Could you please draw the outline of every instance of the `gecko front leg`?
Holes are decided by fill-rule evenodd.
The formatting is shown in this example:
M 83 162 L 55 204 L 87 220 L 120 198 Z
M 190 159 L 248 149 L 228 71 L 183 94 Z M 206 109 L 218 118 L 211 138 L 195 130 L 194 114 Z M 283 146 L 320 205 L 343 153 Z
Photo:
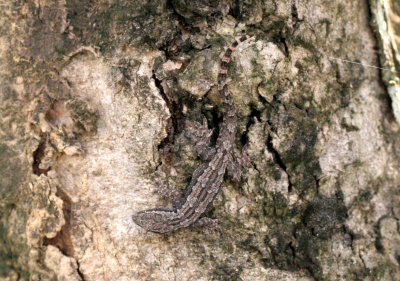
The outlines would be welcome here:
M 198 122 L 193 122 L 192 126 L 187 129 L 186 133 L 191 140 L 195 143 L 194 149 L 198 156 L 204 161 L 208 161 L 212 159 L 216 152 L 215 148 L 210 146 L 210 139 L 213 133 L 213 130 L 208 128 L 207 120 L 204 116 L 202 124 Z M 174 188 L 170 187 L 166 179 L 163 179 L 157 182 L 158 187 L 155 192 L 162 197 L 172 202 L 173 208 L 176 209 L 180 208 L 184 201 L 184 199 L 191 191 L 191 186 L 189 186 L 184 195 L 179 191 Z M 192 182 L 197 182 L 198 177 L 200 176 L 207 165 L 207 162 L 198 167 L 193 173 L 192 178 Z

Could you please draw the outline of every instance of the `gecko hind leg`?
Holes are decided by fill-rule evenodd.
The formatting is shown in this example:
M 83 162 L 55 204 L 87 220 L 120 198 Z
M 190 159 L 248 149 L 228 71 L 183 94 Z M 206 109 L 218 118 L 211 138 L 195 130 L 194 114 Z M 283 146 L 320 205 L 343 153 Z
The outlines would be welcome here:
M 214 130 L 212 129 L 208 129 L 207 120 L 204 116 L 202 124 L 198 122 L 194 122 L 193 127 L 188 130 L 188 134 L 191 139 L 195 142 L 194 150 L 200 157 L 203 161 L 210 161 L 216 153 L 216 149 L 210 146 L 210 140 Z
M 246 146 L 242 148 L 242 153 L 240 154 L 235 151 L 233 151 L 229 158 L 227 165 L 227 172 L 230 177 L 232 177 L 232 179 L 236 181 L 240 181 L 242 173 L 242 168 L 245 167 L 250 167 L 251 163 L 250 159 L 247 154 L 247 146 Z

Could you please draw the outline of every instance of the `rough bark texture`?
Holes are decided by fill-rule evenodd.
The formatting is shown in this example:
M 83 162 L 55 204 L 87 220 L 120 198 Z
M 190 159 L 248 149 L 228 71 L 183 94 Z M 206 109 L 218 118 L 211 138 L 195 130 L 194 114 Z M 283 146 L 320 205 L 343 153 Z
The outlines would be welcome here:
M 239 1 L 183 0 L 157 1 L 14 1 L 2 0 L 0 14 L 0 280 L 400 280 L 400 191 L 400 133 L 390 103 L 386 81 L 378 70 L 330 59 L 336 57 L 376 66 L 384 55 L 381 42 L 374 32 L 376 6 L 372 1 L 336 0 Z M 221 233 L 211 235 L 196 229 L 186 229 L 166 235 L 147 233 L 131 221 L 133 211 L 169 204 L 155 193 L 158 181 L 167 178 L 171 187 L 183 191 L 200 161 L 186 132 L 205 115 L 217 134 L 221 116 L 216 76 L 221 53 L 234 38 L 243 33 L 255 33 L 255 40 L 244 43 L 234 55 L 229 73 L 229 87 L 239 115 L 238 148 L 247 143 L 253 167 L 246 170 L 240 183 L 227 180 L 208 215 L 221 220 Z
M 394 116 L 400 125 L 400 81 L 399 77 L 400 71 L 400 35 L 400 1 L 384 0 L 379 0 L 377 1 L 371 1 L 370 6 L 373 20 L 371 24 L 375 32 L 380 53 L 380 61 L 383 68 L 381 68 L 382 72 L 382 80 L 385 84 L 387 92 L 391 98 L 392 104 L 391 104 Z

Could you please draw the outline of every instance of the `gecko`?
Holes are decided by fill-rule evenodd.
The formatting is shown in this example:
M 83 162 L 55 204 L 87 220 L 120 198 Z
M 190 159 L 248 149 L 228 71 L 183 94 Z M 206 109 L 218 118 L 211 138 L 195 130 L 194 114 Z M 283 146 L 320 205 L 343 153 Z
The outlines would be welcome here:
M 226 78 L 228 69 L 232 54 L 235 49 L 239 44 L 254 36 L 252 35 L 244 35 L 232 43 L 227 49 L 220 63 L 218 78 L 218 89 L 222 100 L 223 118 L 219 133 L 215 147 L 210 147 L 209 143 L 213 130 L 208 129 L 207 120 L 203 117 L 203 124 L 197 123 L 197 136 L 199 139 L 195 146 L 195 150 L 203 160 L 208 161 L 196 169 L 193 174 L 185 197 L 172 209 L 159 208 L 135 212 L 132 216 L 133 221 L 138 225 L 148 231 L 159 233 L 166 233 L 190 226 L 202 226 L 214 224 L 216 220 L 202 216 L 208 209 L 217 195 L 224 181 L 224 176 L 226 172 L 234 181 L 240 181 L 242 171 L 243 167 L 248 167 L 251 163 L 243 147 L 241 155 L 235 151 L 235 137 L 237 129 L 237 116 L 234 103 L 228 89 Z

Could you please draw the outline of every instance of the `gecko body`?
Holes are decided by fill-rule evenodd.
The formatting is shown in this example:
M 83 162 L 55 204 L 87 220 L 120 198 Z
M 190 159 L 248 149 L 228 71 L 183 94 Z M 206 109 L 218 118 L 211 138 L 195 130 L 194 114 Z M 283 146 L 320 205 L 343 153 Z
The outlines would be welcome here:
M 160 233 L 165 233 L 169 232 L 192 225 L 204 225 L 212 223 L 212 220 L 208 218 L 201 218 L 213 201 L 220 189 L 226 172 L 236 181 L 240 181 L 242 167 L 249 165 L 249 161 L 245 153 L 239 154 L 235 152 L 234 148 L 237 125 L 237 117 L 234 104 L 226 83 L 227 73 L 232 54 L 236 47 L 242 42 L 252 37 L 252 35 L 245 35 L 234 41 L 227 49 L 221 61 L 218 77 L 218 89 L 222 98 L 223 110 L 223 119 L 220 131 L 215 148 L 208 146 L 212 131 L 208 129 L 206 119 L 199 127 L 201 138 L 196 145 L 196 150 L 201 157 L 209 162 L 204 164 L 197 168 L 193 174 L 186 197 L 182 201 L 180 205 L 173 209 L 163 209 L 159 208 L 155 209 L 140 211 L 133 214 L 132 219 L 136 224 L 149 231 Z

